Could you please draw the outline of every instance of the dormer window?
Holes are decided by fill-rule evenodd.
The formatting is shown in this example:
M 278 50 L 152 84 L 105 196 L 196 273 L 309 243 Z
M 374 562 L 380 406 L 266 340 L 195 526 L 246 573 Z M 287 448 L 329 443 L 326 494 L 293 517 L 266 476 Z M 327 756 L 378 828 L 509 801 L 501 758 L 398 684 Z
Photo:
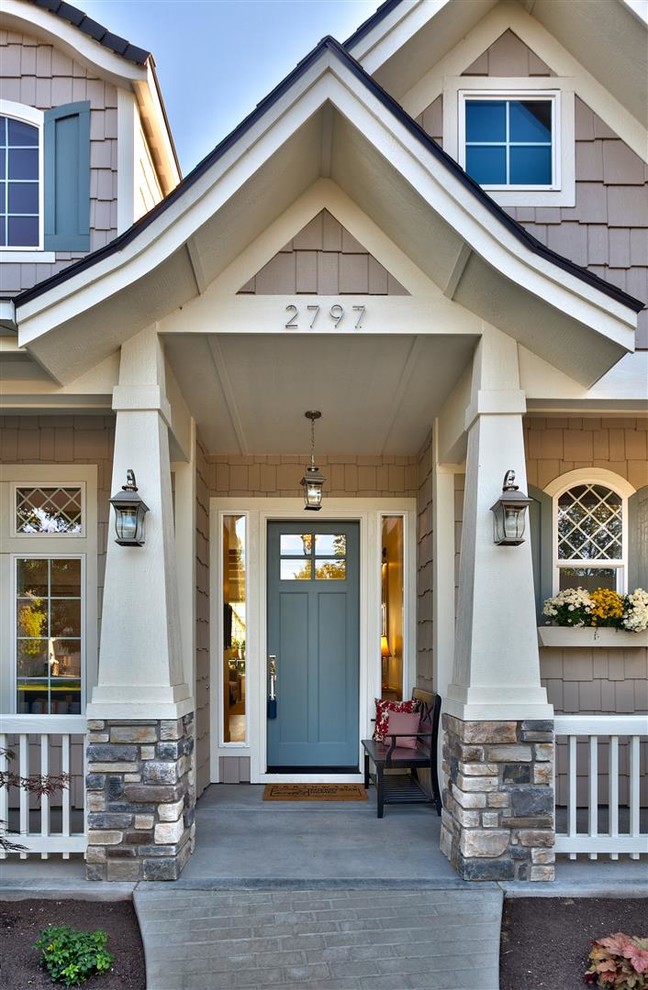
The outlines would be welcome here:
M 551 189 L 557 180 L 555 160 L 554 119 L 556 107 L 555 99 L 525 96 L 517 99 L 504 99 L 486 95 L 478 96 L 463 93 L 464 121 L 464 166 L 467 173 L 485 188 L 501 188 L 518 187 Z
M 41 128 L 35 123 L 7 116 L 0 116 L 0 246 L 18 249 L 37 249 L 42 246 L 42 165 Z
M 485 77 L 459 76 L 446 80 L 443 104 L 443 147 L 497 203 L 504 207 L 575 206 L 575 115 L 573 81 L 557 77 Z

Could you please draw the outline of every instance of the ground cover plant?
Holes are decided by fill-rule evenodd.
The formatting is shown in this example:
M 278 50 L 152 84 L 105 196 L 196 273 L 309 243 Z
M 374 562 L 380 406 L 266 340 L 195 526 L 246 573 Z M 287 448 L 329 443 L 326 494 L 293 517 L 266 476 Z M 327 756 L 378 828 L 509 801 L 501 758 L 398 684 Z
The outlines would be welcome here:
M 621 931 L 603 938 L 595 940 L 589 955 L 590 965 L 585 976 L 585 981 L 600 988 L 614 988 L 614 990 L 643 990 L 648 987 L 648 938 L 631 937 Z
M 108 936 L 104 930 L 98 930 L 91 932 L 78 930 L 66 925 L 48 925 L 35 943 L 35 948 L 41 951 L 41 963 L 48 971 L 53 982 L 60 982 L 67 986 L 76 986 L 85 982 L 95 973 L 102 973 L 111 968 L 113 957 L 107 949 Z
M 586 990 L 585 974 L 591 961 L 589 955 L 595 940 L 603 939 L 611 933 L 623 931 L 639 937 L 648 935 L 648 898 L 616 897 L 588 898 L 525 897 L 505 899 L 502 923 L 500 951 L 500 990 Z M 616 990 L 639 990 L 641 984 L 620 987 L 608 982 L 599 985 Z

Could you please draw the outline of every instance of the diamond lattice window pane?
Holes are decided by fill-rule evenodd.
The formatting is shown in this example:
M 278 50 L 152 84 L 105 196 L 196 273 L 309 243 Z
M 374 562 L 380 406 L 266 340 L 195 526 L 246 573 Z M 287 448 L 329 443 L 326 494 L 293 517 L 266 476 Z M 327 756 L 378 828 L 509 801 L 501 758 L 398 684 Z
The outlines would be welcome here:
M 622 499 L 614 492 L 599 485 L 585 484 L 570 489 L 561 496 L 558 503 L 558 557 L 564 560 L 619 560 L 622 556 Z
M 40 487 L 38 488 L 17 488 L 16 493 L 16 532 L 20 534 L 60 534 L 73 535 L 80 534 L 82 529 L 82 493 L 80 487 Z

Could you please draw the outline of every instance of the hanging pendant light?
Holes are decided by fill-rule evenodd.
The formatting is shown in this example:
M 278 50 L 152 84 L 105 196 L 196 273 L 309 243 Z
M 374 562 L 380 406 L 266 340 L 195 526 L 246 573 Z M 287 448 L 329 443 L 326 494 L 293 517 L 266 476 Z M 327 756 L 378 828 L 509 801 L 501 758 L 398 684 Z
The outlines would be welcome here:
M 305 412 L 304 416 L 311 421 L 311 462 L 309 467 L 307 467 L 306 472 L 300 483 L 304 490 L 304 495 L 305 509 L 315 511 L 319 511 L 322 506 L 322 491 L 323 485 L 326 479 L 319 473 L 319 470 L 315 463 L 315 421 L 321 417 L 321 412 L 316 410 Z

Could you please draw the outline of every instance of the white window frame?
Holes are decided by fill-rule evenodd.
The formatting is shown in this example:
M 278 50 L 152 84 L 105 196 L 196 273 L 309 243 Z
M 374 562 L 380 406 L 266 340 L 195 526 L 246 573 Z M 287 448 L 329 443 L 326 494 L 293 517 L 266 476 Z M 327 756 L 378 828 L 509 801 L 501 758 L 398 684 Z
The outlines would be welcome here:
M 575 206 L 575 104 L 573 82 L 559 77 L 483 77 L 461 76 L 446 80 L 443 97 L 443 148 L 465 169 L 465 123 L 466 101 L 479 99 L 503 100 L 548 100 L 552 102 L 552 143 L 553 181 L 551 186 L 498 186 L 482 186 L 500 206 Z
M 16 588 L 16 558 L 54 559 L 71 558 L 82 560 L 81 652 L 82 656 L 81 689 L 81 709 L 83 715 L 87 699 L 97 679 L 97 467 L 93 465 L 2 465 L 0 477 L 0 620 L 0 655 L 11 661 L 0 665 L 0 711 L 7 714 L 16 714 L 17 663 L 15 630 Z M 15 493 L 17 488 L 56 487 L 82 487 L 83 534 L 22 534 L 16 532 L 15 511 Z M 62 717 L 52 713 L 52 719 Z
M 606 469 L 590 469 L 585 468 L 572 471 L 556 479 L 545 488 L 545 493 L 552 497 L 552 586 L 554 595 L 558 593 L 560 582 L 560 570 L 569 567 L 585 567 L 595 569 L 612 569 L 616 571 L 616 591 L 621 594 L 627 594 L 629 538 L 628 499 L 637 491 L 627 480 Z M 582 484 L 590 484 L 608 488 L 621 498 L 622 542 L 622 553 L 620 558 L 594 560 L 566 559 L 558 557 L 558 501 L 565 492 Z
M 21 246 L 7 245 L 0 250 L 0 261 L 17 261 L 25 263 L 35 261 L 42 262 L 55 260 L 55 252 L 49 252 L 45 255 L 43 250 L 44 246 L 44 112 L 33 107 L 12 101 L 0 99 L 0 116 L 8 117 L 28 124 L 37 128 L 39 133 L 38 149 L 39 155 L 39 232 L 38 245 Z

